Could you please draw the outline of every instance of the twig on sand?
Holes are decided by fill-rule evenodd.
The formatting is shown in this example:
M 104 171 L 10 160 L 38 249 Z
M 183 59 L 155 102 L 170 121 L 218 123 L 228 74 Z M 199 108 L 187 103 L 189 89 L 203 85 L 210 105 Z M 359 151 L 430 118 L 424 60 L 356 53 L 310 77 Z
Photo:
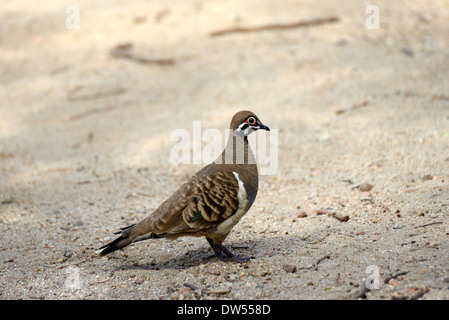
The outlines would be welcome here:
M 83 263 L 91 260 L 97 258 L 101 257 L 100 256 L 92 255 L 91 256 L 77 262 L 56 266 L 55 269 L 60 269 L 71 266 L 77 266 Z
M 340 115 L 348 111 L 356 110 L 357 109 L 368 106 L 370 102 L 367 100 L 360 103 L 355 104 L 350 107 L 349 108 L 336 110 L 335 113 L 336 115 Z
M 80 185 L 86 184 L 95 183 L 97 183 L 107 182 L 113 179 L 111 178 L 107 178 L 105 179 L 101 179 L 93 181 L 91 180 L 83 180 L 76 183 Z
M 77 120 L 96 114 L 100 113 L 114 110 L 122 107 L 122 105 L 113 104 L 107 106 L 96 108 L 90 109 L 83 112 L 77 113 L 79 114 L 70 115 L 66 116 L 65 121 L 69 122 L 72 121 Z
M 189 283 L 184 283 L 184 286 L 190 288 L 190 289 L 195 291 L 196 290 L 200 290 L 199 288 Z
M 211 290 L 207 289 L 201 292 L 204 292 L 206 294 L 211 294 L 220 295 L 229 293 L 232 290 L 229 288 L 223 288 L 225 289 L 221 289 Z
M 321 242 L 325 239 L 331 234 L 327 233 L 325 234 L 327 235 L 325 235 L 320 239 L 316 241 L 310 242 L 307 243 L 309 244 L 316 244 Z M 304 240 L 308 239 L 306 238 L 308 237 L 304 238 L 302 239 Z
M 318 270 L 318 264 L 322 262 L 322 261 L 326 259 L 330 259 L 330 254 L 328 254 L 323 257 L 319 259 L 315 262 L 314 267 L 313 265 L 314 270 Z
M 414 227 L 417 228 L 418 228 L 430 226 L 432 225 L 443 224 L 443 222 L 439 221 L 441 222 L 434 222 L 421 225 Z
M 262 25 L 258 26 L 240 27 L 233 27 L 220 30 L 214 31 L 209 34 L 211 37 L 215 37 L 235 33 L 240 33 L 257 32 L 269 30 L 282 30 L 303 27 L 313 26 L 325 24 L 338 22 L 340 17 L 332 16 L 330 17 L 318 18 L 310 20 L 302 20 L 297 22 L 289 23 L 278 23 Z
M 81 101 L 99 99 L 104 98 L 109 96 L 113 96 L 122 94 L 126 92 L 126 89 L 121 87 L 113 88 L 109 88 L 92 93 L 82 94 L 78 94 L 78 93 L 82 87 L 78 86 L 71 90 L 67 95 L 67 100 L 70 101 Z
M 132 47 L 132 43 L 123 43 L 125 44 L 120 44 L 116 46 L 110 51 L 110 55 L 115 58 L 127 59 L 134 62 L 141 64 L 164 65 L 172 65 L 175 63 L 175 59 L 171 58 L 157 59 L 152 59 L 136 55 L 131 52 Z
M 399 277 L 400 276 L 406 275 L 409 272 L 407 271 L 402 271 L 404 272 L 400 272 L 390 276 L 385 279 L 384 282 L 386 285 L 391 279 L 395 279 Z
M 332 212 L 328 210 L 324 209 L 318 209 L 317 211 L 317 215 L 328 215 L 335 218 L 336 219 L 342 222 L 346 222 L 350 219 L 348 215 L 342 215 L 335 212 Z
M 321 258 L 319 258 L 316 262 L 309 266 L 305 267 L 301 267 L 298 269 L 303 270 L 313 270 L 317 271 L 318 270 L 318 266 L 322 261 L 326 259 L 330 259 L 330 254 L 327 254 Z

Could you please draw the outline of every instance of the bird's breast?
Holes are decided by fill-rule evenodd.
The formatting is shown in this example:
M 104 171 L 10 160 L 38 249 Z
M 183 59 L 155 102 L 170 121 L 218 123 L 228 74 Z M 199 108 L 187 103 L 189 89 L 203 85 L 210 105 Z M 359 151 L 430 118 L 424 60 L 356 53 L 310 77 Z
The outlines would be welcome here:
M 249 206 L 248 207 L 249 202 L 248 195 L 244 184 L 237 172 L 232 172 L 236 178 L 238 182 L 239 187 L 238 194 L 239 205 L 237 210 L 235 214 L 234 214 L 217 226 L 216 231 L 221 234 L 224 235 L 228 234 L 229 232 L 248 210 Z

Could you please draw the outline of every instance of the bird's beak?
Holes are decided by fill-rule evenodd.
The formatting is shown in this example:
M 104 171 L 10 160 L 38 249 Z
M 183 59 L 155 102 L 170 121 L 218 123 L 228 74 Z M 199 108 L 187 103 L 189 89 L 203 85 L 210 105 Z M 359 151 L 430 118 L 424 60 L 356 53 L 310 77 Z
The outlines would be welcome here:
M 262 130 L 270 131 L 270 128 L 269 127 L 264 125 L 261 123 L 259 125 L 259 129 L 264 129 Z

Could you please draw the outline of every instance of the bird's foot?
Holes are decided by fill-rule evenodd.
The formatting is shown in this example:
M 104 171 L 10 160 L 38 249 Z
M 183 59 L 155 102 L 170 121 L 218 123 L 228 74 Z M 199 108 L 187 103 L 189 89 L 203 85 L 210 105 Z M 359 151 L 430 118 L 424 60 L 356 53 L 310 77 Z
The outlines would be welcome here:
M 240 257 L 235 255 L 228 249 L 222 245 L 219 246 L 219 247 L 222 252 L 222 256 L 224 252 L 224 256 L 225 256 L 237 262 L 242 263 L 250 261 L 250 260 L 254 258 L 250 257 Z
M 239 257 L 235 255 L 228 249 L 222 245 L 218 245 L 214 244 L 212 239 L 207 238 L 207 239 L 217 258 L 222 261 L 226 261 L 230 259 L 231 259 L 237 262 L 242 263 L 250 261 L 250 259 L 254 259 L 251 257 Z

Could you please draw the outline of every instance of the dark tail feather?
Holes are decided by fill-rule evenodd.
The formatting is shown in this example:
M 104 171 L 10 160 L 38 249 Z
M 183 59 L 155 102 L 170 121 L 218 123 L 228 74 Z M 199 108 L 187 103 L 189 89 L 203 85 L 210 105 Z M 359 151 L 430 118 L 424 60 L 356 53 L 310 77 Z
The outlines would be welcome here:
M 113 241 L 105 245 L 98 249 L 105 249 L 100 252 L 101 257 L 102 256 L 103 256 L 122 248 L 130 244 L 134 239 L 129 237 L 133 226 L 135 225 L 131 225 L 129 226 L 121 229 L 121 231 L 116 233 L 117 234 L 121 234 L 122 235 Z

